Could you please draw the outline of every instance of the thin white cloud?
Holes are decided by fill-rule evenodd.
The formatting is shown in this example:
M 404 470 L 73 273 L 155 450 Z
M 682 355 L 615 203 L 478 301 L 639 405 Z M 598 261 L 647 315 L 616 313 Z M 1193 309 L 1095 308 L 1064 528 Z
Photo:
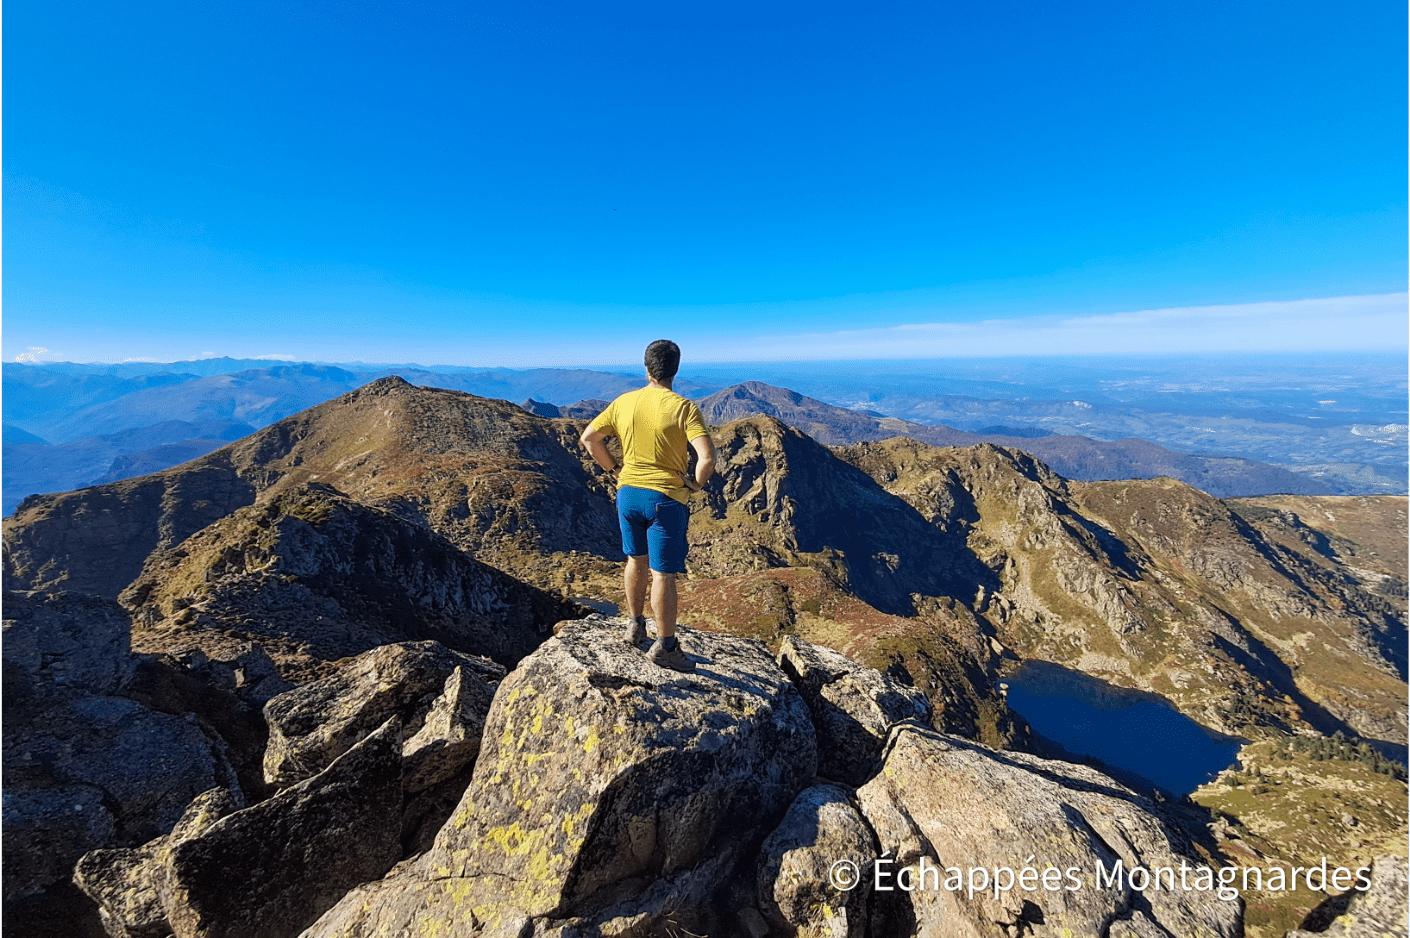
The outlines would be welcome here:
M 1407 294 L 1396 294 L 1148 310 L 1084 316 L 1039 316 L 966 322 L 928 322 L 876 328 L 765 336 L 742 343 L 717 337 L 695 339 L 695 356 L 718 360 L 810 360 L 1029 356 L 1084 354 L 1132 354 L 1381 350 L 1391 351 L 1407 349 Z
M 29 351 L 16 355 L 15 362 L 38 363 L 43 356 L 50 353 L 49 349 L 41 347 L 28 347 Z
M 295 356 L 287 354 L 262 354 L 254 357 L 258 360 L 291 361 L 297 360 Z

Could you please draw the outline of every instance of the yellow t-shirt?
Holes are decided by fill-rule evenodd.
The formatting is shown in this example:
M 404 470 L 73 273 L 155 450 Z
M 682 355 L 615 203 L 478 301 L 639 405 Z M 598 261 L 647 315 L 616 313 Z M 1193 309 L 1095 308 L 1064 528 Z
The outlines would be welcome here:
M 689 442 L 708 433 L 702 413 L 695 403 L 669 390 L 648 386 L 618 397 L 590 423 L 590 428 L 610 436 L 617 436 L 621 442 L 624 459 L 617 481 L 619 486 L 631 486 L 660 492 L 682 503 L 688 502 L 690 491 L 681 480 L 681 475 L 688 470 Z

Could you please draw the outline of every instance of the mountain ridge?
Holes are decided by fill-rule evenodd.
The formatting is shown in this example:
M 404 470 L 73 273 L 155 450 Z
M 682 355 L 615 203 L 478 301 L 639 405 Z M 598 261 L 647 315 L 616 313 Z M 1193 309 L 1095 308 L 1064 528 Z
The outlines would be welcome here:
M 1169 476 L 1221 497 L 1271 494 L 1272 488 L 1292 494 L 1323 495 L 1333 494 L 1327 486 L 1278 466 L 1237 457 L 1196 456 L 1172 451 L 1144 440 L 1099 441 L 1087 437 L 1052 434 L 1039 431 L 1037 436 L 972 433 L 941 425 L 927 425 L 834 406 L 790 390 L 750 381 L 717 392 L 698 402 L 709 421 L 721 423 L 756 413 L 768 414 L 796 427 L 826 445 L 847 445 L 903 435 L 937 446 L 966 446 L 984 442 L 1028 451 L 1068 478 L 1081 481 Z
M 1123 395 L 1097 394 L 1097 406 L 1078 401 L 994 400 L 937 398 L 925 409 L 926 395 L 896 396 L 898 378 L 883 370 L 868 394 L 856 376 L 821 382 L 846 412 L 889 421 L 891 428 L 937 444 L 964 444 L 965 438 L 943 438 L 927 428 L 944 424 L 984 430 L 978 434 L 1012 446 L 996 424 L 1010 425 L 1021 440 L 1064 434 L 1062 445 L 1030 448 L 1065 474 L 1077 478 L 1152 476 L 1164 472 L 1223 496 L 1295 491 L 1363 494 L 1404 491 L 1404 474 L 1388 449 L 1406 428 L 1379 424 L 1394 417 L 1381 403 L 1381 391 L 1353 399 L 1356 410 L 1376 410 L 1375 425 L 1342 426 L 1344 415 L 1317 431 L 1334 413 L 1314 414 L 1294 428 L 1285 390 L 1269 390 L 1278 405 L 1265 413 L 1240 405 L 1224 417 L 1163 415 L 1121 410 Z M 108 436 L 165 421 L 235 420 L 257 428 L 382 376 L 396 374 L 416 384 L 462 390 L 501 399 L 551 401 L 563 416 L 571 401 L 606 399 L 638 385 L 640 379 L 619 372 L 547 368 L 527 369 L 209 360 L 179 363 L 128 363 L 117 365 L 5 364 L 5 420 L 12 434 L 7 447 L 3 509 L 7 514 L 27 493 L 56 491 L 174 465 L 196 453 L 189 440 L 167 440 L 117 467 L 61 450 L 48 455 L 68 467 L 48 470 L 43 460 L 16 443 L 18 432 L 61 445 L 80 438 Z M 678 391 L 698 397 L 721 387 L 686 377 L 678 381 Z M 827 443 L 857 442 L 856 438 L 828 438 L 816 425 L 812 429 Z M 981 382 L 987 393 L 1003 394 L 1007 385 Z M 794 376 L 812 388 L 820 379 L 800 373 Z M 1292 476 L 1259 463 L 1294 471 Z M 1211 450 L 1236 456 L 1210 457 Z

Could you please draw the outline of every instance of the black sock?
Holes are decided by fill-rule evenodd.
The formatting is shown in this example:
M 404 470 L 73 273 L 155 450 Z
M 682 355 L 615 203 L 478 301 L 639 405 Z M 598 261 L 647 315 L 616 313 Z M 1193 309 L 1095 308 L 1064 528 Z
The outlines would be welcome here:
M 678 641 L 675 635 L 661 639 L 664 650 L 671 651 L 675 650 L 678 645 Z
M 646 619 L 644 615 L 638 615 L 633 617 L 634 622 L 644 627 Z

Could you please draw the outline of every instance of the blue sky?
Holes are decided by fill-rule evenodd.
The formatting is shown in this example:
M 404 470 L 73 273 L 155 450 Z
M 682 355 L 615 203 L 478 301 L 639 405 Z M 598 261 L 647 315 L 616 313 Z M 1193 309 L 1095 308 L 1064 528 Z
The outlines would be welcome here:
M 1403 3 L 786 3 L 25 3 L 5 5 L 4 359 L 112 360 L 216 355 L 520 365 L 628 362 L 645 341 L 667 334 L 712 360 L 1154 351 L 1406 347 L 1405 12 Z

